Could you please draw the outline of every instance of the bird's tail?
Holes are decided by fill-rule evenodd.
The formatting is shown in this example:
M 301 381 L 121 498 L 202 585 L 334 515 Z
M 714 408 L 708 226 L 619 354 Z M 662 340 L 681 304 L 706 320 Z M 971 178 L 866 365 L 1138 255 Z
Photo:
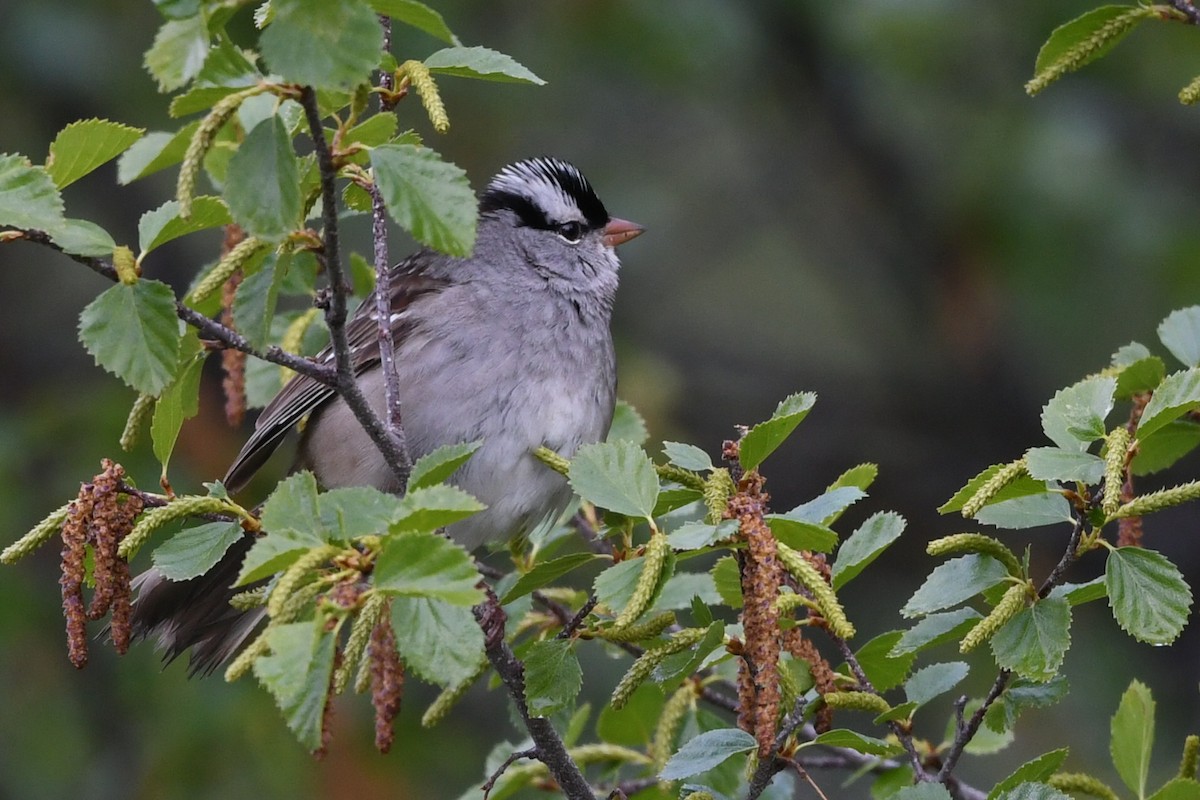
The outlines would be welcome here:
M 205 574 L 183 581 L 171 581 L 153 568 L 135 578 L 133 585 L 137 592 L 132 611 L 133 636 L 138 639 L 156 637 L 168 663 L 190 649 L 189 675 L 209 674 L 231 658 L 250 637 L 264 618 L 265 611 L 260 608 L 247 611 L 237 610 L 230 605 L 230 598 L 249 587 L 233 587 L 245 556 L 255 538 L 247 535 L 229 549 L 219 562 Z

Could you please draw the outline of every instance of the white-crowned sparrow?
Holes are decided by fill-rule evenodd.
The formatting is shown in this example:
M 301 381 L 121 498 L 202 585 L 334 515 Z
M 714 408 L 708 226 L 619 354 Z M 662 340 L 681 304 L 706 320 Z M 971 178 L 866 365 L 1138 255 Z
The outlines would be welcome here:
M 487 505 L 487 510 L 448 527 L 448 534 L 467 548 L 520 535 L 567 505 L 571 489 L 562 477 L 537 462 L 530 453 L 543 444 L 568 457 L 582 444 L 598 441 L 606 435 L 614 409 L 616 371 L 609 321 L 619 278 L 615 247 L 642 233 L 642 226 L 610 216 L 580 171 L 560 159 L 536 158 L 511 164 L 494 177 L 480 198 L 477 238 L 472 256 L 460 259 L 423 249 L 391 269 L 391 317 L 404 432 L 414 460 L 442 445 L 480 440 L 482 446 L 449 480 Z M 322 487 L 371 486 L 394 493 L 403 490 L 340 396 L 314 379 L 298 375 L 267 406 L 226 476 L 226 485 L 236 492 L 265 461 L 292 427 L 308 415 L 296 467 L 313 471 Z M 169 659 L 192 647 L 192 670 L 211 670 L 235 651 L 257 622 L 230 609 L 227 598 L 249 542 L 242 542 L 208 574 L 189 581 L 169 582 L 152 570 L 141 578 L 134 614 L 135 635 L 157 635 Z M 378 414 L 384 414 L 384 379 L 380 368 L 374 298 L 370 296 L 346 324 L 360 386 Z M 328 349 L 316 358 L 332 361 Z

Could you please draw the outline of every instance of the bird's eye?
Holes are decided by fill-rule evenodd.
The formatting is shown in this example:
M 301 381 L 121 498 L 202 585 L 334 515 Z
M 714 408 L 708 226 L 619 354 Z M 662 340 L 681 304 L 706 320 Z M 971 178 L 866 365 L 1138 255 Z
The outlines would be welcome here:
M 582 237 L 584 232 L 583 225 L 577 221 L 569 221 L 559 225 L 557 228 L 558 235 L 568 242 L 575 243 L 579 242 Z

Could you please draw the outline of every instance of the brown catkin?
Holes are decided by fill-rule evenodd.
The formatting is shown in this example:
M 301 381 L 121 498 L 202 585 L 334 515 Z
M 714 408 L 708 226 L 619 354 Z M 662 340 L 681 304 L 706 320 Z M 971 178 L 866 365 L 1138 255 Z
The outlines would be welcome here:
M 69 660 L 78 669 L 84 668 L 88 659 L 86 612 L 83 599 L 84 564 L 88 521 L 91 511 L 91 490 L 89 485 L 84 484 L 76 501 L 72 502 L 68 509 L 67 519 L 62 528 L 61 586 L 66 627 Z
M 389 614 L 377 622 L 372 630 L 368 655 L 370 662 L 372 702 L 375 712 L 375 745 L 381 753 L 388 753 L 394 741 L 394 721 L 400 709 L 403 691 L 405 674 L 404 665 L 397 648 Z

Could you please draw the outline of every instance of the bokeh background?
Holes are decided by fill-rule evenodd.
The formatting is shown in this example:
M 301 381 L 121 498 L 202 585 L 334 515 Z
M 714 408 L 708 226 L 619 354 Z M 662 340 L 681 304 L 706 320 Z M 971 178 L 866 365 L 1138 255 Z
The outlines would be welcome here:
M 1144 25 L 1107 58 L 1031 100 L 1023 91 L 1039 46 L 1053 27 L 1097 4 L 1088 0 L 954 1 L 677 0 L 648 3 L 449 0 L 435 3 L 464 42 L 506 51 L 549 81 L 542 89 L 443 79 L 453 129 L 436 139 L 415 105 L 400 108 L 405 119 L 480 186 L 503 163 L 535 153 L 565 156 L 585 170 L 613 213 L 645 223 L 650 232 L 628 247 L 615 325 L 621 360 L 621 393 L 645 414 L 653 438 L 695 442 L 715 454 L 734 423 L 758 422 L 792 390 L 815 390 L 821 401 L 791 442 L 768 463 L 770 488 L 781 511 L 815 495 L 844 468 L 869 460 L 882 468 L 870 499 L 846 517 L 846 530 L 874 510 L 898 509 L 910 522 L 907 537 L 860 578 L 848 600 L 863 637 L 904 624 L 896 610 L 932 567 L 922 543 L 963 526 L 934 509 L 978 470 L 1042 442 L 1037 413 L 1053 391 L 1103 366 L 1115 348 L 1136 339 L 1156 347 L 1155 326 L 1173 308 L 1200 302 L 1200 112 L 1178 105 L 1175 92 L 1200 70 L 1200 31 L 1179 25 Z M 88 669 L 77 674 L 65 659 L 53 547 L 0 573 L 0 798 L 454 797 L 482 780 L 482 757 L 508 718 L 500 698 L 480 691 L 432 734 L 415 727 L 428 692 L 411 686 L 396 752 L 382 758 L 372 752 L 366 703 L 342 703 L 330 756 L 316 764 L 298 746 L 254 682 L 187 681 L 181 664 L 162 670 L 151 646 L 138 647 L 122 660 L 98 645 Z M 132 393 L 93 365 L 74 339 L 77 313 L 105 284 L 90 272 L 46 250 L 16 243 L 0 249 L 0 544 L 14 540 L 112 456 Z M 54 132 L 74 119 L 101 116 L 158 131 L 177 128 L 140 63 L 160 21 L 151 3 L 131 0 L 7 0 L 0 29 L 0 150 L 43 159 Z M 1156 776 L 1169 777 L 1185 733 L 1198 730 L 1197 631 L 1189 628 L 1175 647 L 1150 649 L 1121 636 L 1102 602 L 1075 609 L 1068 702 L 1019 722 L 1019 743 L 992 757 L 965 757 L 961 777 L 984 786 L 1045 749 L 1071 744 L 1070 768 L 1093 766 L 1115 786 L 1120 783 L 1106 761 L 1109 719 L 1132 672 L 1151 684 L 1160 705 Z M 172 195 L 174 172 L 121 188 L 110 165 L 66 191 L 69 215 L 96 220 L 122 241 L 135 241 L 138 215 Z M 225 428 L 212 380 L 200 416 L 185 428 L 172 473 L 177 487 L 193 489 L 221 474 L 245 433 Z M 1147 543 L 1168 553 L 1194 581 L 1200 573 L 1196 516 L 1179 512 L 1150 521 Z M 147 268 L 177 285 L 215 252 L 215 239 L 199 236 L 163 251 Z M 1058 555 L 1065 531 L 1040 529 L 1012 538 L 1044 571 Z M 424 57 L 440 45 L 422 34 L 401 32 L 394 47 L 400 58 Z M 158 474 L 147 445 L 120 460 L 147 484 Z M 918 716 L 919 731 L 936 739 L 948 708 L 935 706 Z M 843 790 L 839 774 L 818 777 L 829 796 L 862 796 L 867 782 Z M 983 669 L 969 689 L 982 694 L 989 682 Z M 1100 565 L 1085 562 L 1074 577 L 1091 578 Z M 1195 475 L 1195 456 L 1172 477 Z

